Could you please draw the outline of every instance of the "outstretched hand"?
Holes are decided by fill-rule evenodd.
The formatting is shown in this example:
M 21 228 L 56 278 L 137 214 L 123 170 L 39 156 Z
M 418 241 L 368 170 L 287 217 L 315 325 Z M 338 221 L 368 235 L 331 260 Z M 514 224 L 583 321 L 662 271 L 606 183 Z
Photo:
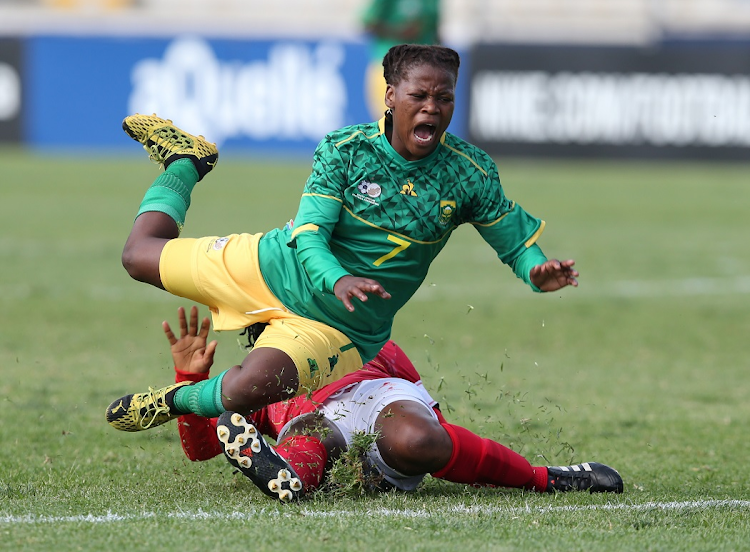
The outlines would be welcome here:
M 560 261 L 556 259 L 551 259 L 543 263 L 532 268 L 530 272 L 530 279 L 533 284 L 541 290 L 545 292 L 555 291 L 570 285 L 574 287 L 579 286 L 576 278 L 580 275 L 573 267 L 576 261 L 570 260 Z
M 353 312 L 355 309 L 351 301 L 355 297 L 363 302 L 368 301 L 368 294 L 374 294 L 384 299 L 390 299 L 391 295 L 384 289 L 380 283 L 374 280 L 366 278 L 347 275 L 338 279 L 334 286 L 334 293 L 337 298 L 342 301 L 349 312 Z
M 164 321 L 162 325 L 165 334 L 170 344 L 175 368 L 181 371 L 191 373 L 207 373 L 212 365 L 215 352 L 218 342 L 214 340 L 207 344 L 207 339 L 211 321 L 208 317 L 204 317 L 199 328 L 198 323 L 198 310 L 196 306 L 192 306 L 190 312 L 190 320 L 188 324 L 184 307 L 178 307 L 178 316 L 180 331 L 180 339 L 176 338 L 168 322 Z

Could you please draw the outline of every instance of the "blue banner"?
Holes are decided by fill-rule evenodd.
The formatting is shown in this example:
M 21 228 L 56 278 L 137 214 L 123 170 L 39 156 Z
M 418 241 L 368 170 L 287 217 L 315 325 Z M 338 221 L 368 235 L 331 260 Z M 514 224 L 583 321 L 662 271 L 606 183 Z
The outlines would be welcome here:
M 278 150 L 310 153 L 327 132 L 343 126 L 373 120 L 366 105 L 364 84 L 369 52 L 365 43 L 335 40 L 307 41 L 285 40 L 259 41 L 212 39 L 196 36 L 182 36 L 166 39 L 147 38 L 73 37 L 46 36 L 29 38 L 26 64 L 28 75 L 26 137 L 31 145 L 46 147 L 93 147 L 109 149 L 131 146 L 129 138 L 121 131 L 120 122 L 130 113 L 156 113 L 193 133 L 202 134 L 224 149 Z M 451 131 L 459 133 L 462 125 L 461 106 L 459 102 Z

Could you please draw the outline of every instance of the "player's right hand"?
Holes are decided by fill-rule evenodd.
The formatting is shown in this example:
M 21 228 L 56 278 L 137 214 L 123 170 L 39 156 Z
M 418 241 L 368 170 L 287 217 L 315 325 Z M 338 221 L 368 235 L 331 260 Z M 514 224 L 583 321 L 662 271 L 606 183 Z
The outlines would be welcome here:
M 349 312 L 356 310 L 351 302 L 352 298 L 356 298 L 363 302 L 368 301 L 368 294 L 375 294 L 384 299 L 390 299 L 391 295 L 383 287 L 380 283 L 372 279 L 348 275 L 340 278 L 334 285 L 334 294 L 342 302 Z
M 180 331 L 179 340 L 174 334 L 168 322 L 164 321 L 161 326 L 170 344 L 170 348 L 176 369 L 184 372 L 195 373 L 208 373 L 212 365 L 215 352 L 218 342 L 214 340 L 207 344 L 210 325 L 209 317 L 204 317 L 199 327 L 198 320 L 198 309 L 194 304 L 190 310 L 190 319 L 188 323 L 184 307 L 178 307 L 178 319 Z

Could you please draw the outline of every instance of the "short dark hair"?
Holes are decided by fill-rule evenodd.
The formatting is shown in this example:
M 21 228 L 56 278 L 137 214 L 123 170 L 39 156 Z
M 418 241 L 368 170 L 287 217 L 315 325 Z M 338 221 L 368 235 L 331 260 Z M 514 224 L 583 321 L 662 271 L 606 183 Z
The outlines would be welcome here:
M 451 73 L 457 80 L 460 58 L 457 52 L 447 47 L 434 45 L 402 44 L 391 47 L 383 59 L 384 77 L 387 84 L 398 85 L 411 69 L 422 65 L 428 65 L 441 68 Z

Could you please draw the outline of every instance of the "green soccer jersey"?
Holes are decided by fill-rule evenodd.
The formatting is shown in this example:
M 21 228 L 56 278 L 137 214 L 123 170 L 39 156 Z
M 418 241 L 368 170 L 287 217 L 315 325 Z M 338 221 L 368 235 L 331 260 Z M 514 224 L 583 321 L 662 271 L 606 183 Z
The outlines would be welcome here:
M 531 216 L 504 195 L 494 162 L 485 152 L 446 132 L 435 152 L 419 161 L 405 161 L 386 140 L 384 118 L 379 122 L 347 127 L 331 133 L 321 142 L 315 153 L 312 172 L 305 186 L 293 227 L 268 233 L 260 242 L 261 270 L 272 292 L 293 312 L 336 327 L 351 339 L 365 361 L 374 357 L 389 337 L 395 313 L 411 298 L 425 278 L 432 261 L 442 249 L 455 228 L 462 223 L 471 223 L 504 263 L 511 264 L 536 241 L 543 228 L 543 222 Z M 371 294 L 365 303 L 354 300 L 355 312 L 349 312 L 333 294 L 334 283 L 345 274 L 375 279 L 393 296 L 386 300 Z

